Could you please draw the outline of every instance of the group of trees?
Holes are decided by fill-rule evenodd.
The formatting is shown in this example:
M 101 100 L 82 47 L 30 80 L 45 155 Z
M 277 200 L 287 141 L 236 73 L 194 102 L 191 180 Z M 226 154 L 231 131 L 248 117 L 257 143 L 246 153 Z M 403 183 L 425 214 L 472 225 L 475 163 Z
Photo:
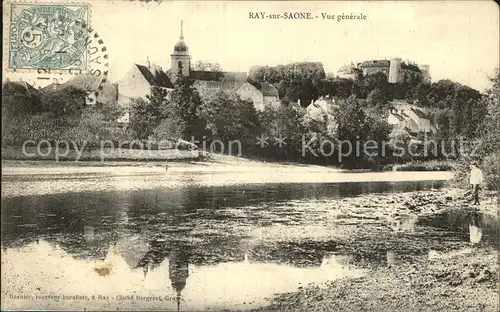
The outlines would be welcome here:
M 71 140 L 77 142 L 86 142 L 87 146 L 98 145 L 100 139 L 111 139 L 120 140 L 121 132 L 116 126 L 116 119 L 123 115 L 123 110 L 115 103 L 97 103 L 93 105 L 86 105 L 88 91 L 71 85 L 61 87 L 56 90 L 47 90 L 43 92 L 28 85 L 6 82 L 2 88 L 2 144 L 9 145 L 21 145 L 28 140 L 45 140 L 52 141 Z
M 241 99 L 235 92 L 219 90 L 202 98 L 190 79 L 180 76 L 174 84 L 174 90 L 170 93 L 154 86 L 146 99 L 139 101 L 132 107 L 130 129 L 140 139 L 153 138 L 157 140 L 178 139 L 203 141 L 205 145 L 209 145 L 216 140 L 222 142 L 227 152 L 233 142 L 239 142 L 242 154 L 249 157 L 265 157 L 274 159 L 334 163 L 338 161 L 339 146 L 335 144 L 339 140 L 385 140 L 390 131 L 386 116 L 374 110 L 365 110 L 361 101 L 354 96 L 342 101 L 341 110 L 334 115 L 323 114 L 320 118 L 311 118 L 302 107 L 295 105 L 268 106 L 262 111 L 257 111 L 251 101 Z M 349 166 L 359 166 L 368 162 L 381 163 L 382 157 L 370 160 L 363 155 L 346 155 L 342 163 Z M 260 146 L 256 145 L 258 136 L 265 139 Z M 326 149 L 321 142 L 328 141 L 333 143 Z M 308 144 L 308 148 L 304 151 L 304 144 Z
M 329 153 L 319 142 L 355 141 L 362 145 L 369 140 L 381 141 L 412 140 L 411 135 L 402 130 L 392 131 L 387 122 L 387 113 L 390 101 L 398 97 L 425 108 L 439 127 L 439 132 L 433 136 L 446 142 L 461 139 L 471 140 L 480 139 L 484 142 L 482 151 L 483 155 L 491 158 L 498 151 L 499 93 L 498 72 L 492 80 L 493 86 L 486 94 L 449 80 L 443 80 L 433 83 L 426 83 L 414 77 L 406 79 L 397 84 L 390 84 L 383 72 L 353 80 L 326 75 L 321 63 L 304 62 L 272 67 L 254 67 L 249 74 L 249 82 L 267 82 L 277 87 L 283 105 L 276 107 L 268 107 L 263 111 L 256 111 L 252 102 L 240 98 L 236 93 L 222 90 L 200 94 L 189 78 L 180 76 L 171 92 L 154 87 L 145 99 L 140 99 L 131 107 L 129 127 L 125 130 L 118 127 L 116 121 L 124 112 L 116 103 L 99 103 L 89 106 L 85 104 L 86 91 L 70 86 L 49 92 L 22 92 L 5 84 L 2 92 L 3 142 L 9 144 L 18 144 L 28 139 L 45 139 L 52 140 L 69 139 L 87 141 L 133 139 L 190 139 L 204 140 L 206 144 L 220 139 L 227 147 L 229 142 L 236 140 L 242 143 L 242 152 L 248 156 L 262 156 L 280 159 L 316 161 L 332 163 L 339 152 L 345 155 L 344 146 L 334 146 L 335 151 Z M 304 107 L 321 96 L 334 97 L 341 108 L 332 115 L 325 114 L 322 118 L 311 118 Z M 383 155 L 371 156 L 353 154 L 343 159 L 343 164 L 353 167 L 361 165 L 379 164 L 396 160 Z M 312 151 L 321 152 L 319 157 L 310 154 L 304 155 L 303 142 L 313 142 L 309 145 Z M 267 146 L 256 147 L 256 137 L 268 137 Z M 285 138 L 281 145 L 274 139 Z M 294 104 L 300 101 L 302 106 Z
M 487 113 L 487 105 L 479 91 L 469 87 L 447 79 L 431 83 L 423 81 L 420 76 L 404 73 L 400 83 L 389 83 L 386 75 L 380 72 L 366 76 L 360 75 L 355 79 L 348 79 L 326 74 L 321 63 L 305 62 L 273 67 L 255 67 L 250 70 L 249 78 L 254 82 L 267 82 L 274 85 L 278 90 L 283 103 L 299 101 L 304 108 L 321 96 L 328 96 L 342 100 L 355 96 L 365 109 L 389 110 L 391 100 L 398 99 L 422 107 L 429 113 L 429 117 L 439 129 L 439 138 L 445 141 L 464 139 L 471 139 L 477 137 L 481 124 Z

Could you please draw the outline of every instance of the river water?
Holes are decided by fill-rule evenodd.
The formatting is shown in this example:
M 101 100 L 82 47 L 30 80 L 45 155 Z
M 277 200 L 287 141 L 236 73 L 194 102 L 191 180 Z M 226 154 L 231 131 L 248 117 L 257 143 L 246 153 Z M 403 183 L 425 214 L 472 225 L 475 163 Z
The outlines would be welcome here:
M 195 310 L 246 309 L 264 305 L 275 294 L 294 291 L 311 283 L 321 285 L 336 278 L 362 276 L 368 271 L 361 263 L 391 263 L 422 252 L 402 245 L 405 239 L 422 240 L 431 248 L 439 245 L 439 239 L 466 240 L 463 216 L 441 216 L 442 220 L 434 218 L 409 218 L 399 223 L 399 227 L 415 229 L 411 237 L 398 237 L 388 219 L 392 203 L 419 192 L 436 191 L 445 185 L 445 181 L 385 182 L 241 184 L 228 186 L 211 186 L 189 185 L 173 188 L 163 187 L 129 190 L 66 191 L 50 194 L 2 197 L 2 292 L 3 308 L 136 310 L 140 309 Z M 10 183 L 14 178 L 3 182 Z

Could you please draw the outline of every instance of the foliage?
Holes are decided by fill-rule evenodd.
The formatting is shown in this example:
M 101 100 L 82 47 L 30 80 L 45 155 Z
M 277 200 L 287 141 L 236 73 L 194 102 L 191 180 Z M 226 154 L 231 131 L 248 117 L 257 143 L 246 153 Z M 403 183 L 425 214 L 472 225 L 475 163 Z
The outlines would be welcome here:
M 45 112 L 50 112 L 56 119 L 71 117 L 79 118 L 86 104 L 86 92 L 83 90 L 73 86 L 67 86 L 55 91 L 46 92 L 41 95 L 41 104 Z
M 338 125 L 338 139 L 341 143 L 340 149 L 345 158 L 341 160 L 346 167 L 361 167 L 367 165 L 378 167 L 384 158 L 383 151 L 382 142 L 386 141 L 391 130 L 390 126 L 387 122 L 387 116 L 375 113 L 375 111 L 365 111 L 359 101 L 353 96 L 348 99 L 340 102 L 340 106 L 339 111 L 336 117 Z M 375 146 L 371 143 L 365 143 L 369 141 L 373 141 L 377 145 L 376 150 L 370 148 L 370 150 L 364 148 L 365 144 L 371 146 Z M 358 153 L 357 146 L 361 147 Z
M 165 140 L 170 140 L 175 141 L 182 137 L 185 129 L 185 126 L 183 122 L 177 119 L 173 116 L 169 116 L 160 121 L 158 125 L 154 129 L 152 134 L 155 139 L 160 141 Z
M 202 104 L 202 99 L 194 85 L 194 81 L 193 81 L 187 77 L 180 75 L 177 79 L 174 85 L 174 89 L 170 95 L 171 101 L 170 105 L 167 105 L 167 111 L 163 111 L 167 116 L 171 116 L 175 120 L 181 121 L 185 126 L 182 138 L 189 140 L 199 134 L 199 129 L 204 129 L 203 120 L 199 118 L 199 111 Z
M 408 147 L 412 139 L 411 135 L 405 130 L 396 128 L 392 130 L 388 137 L 389 139 L 389 146 L 391 150 L 391 154 L 393 161 L 399 163 L 407 161 L 411 159 L 410 153 L 408 153 Z
M 385 109 L 386 104 L 388 104 L 387 98 L 383 91 L 377 88 L 369 92 L 367 97 L 366 102 L 369 106 L 375 107 L 378 109 Z
M 174 114 L 173 108 L 171 103 L 169 100 L 169 96 L 167 90 L 159 87 L 152 87 L 150 94 L 146 95 L 146 100 L 142 99 L 137 99 L 131 107 L 130 114 L 130 121 L 129 128 L 134 132 L 138 139 L 146 139 L 153 134 L 154 129 L 159 125 L 162 120 Z
M 125 111 L 126 110 L 115 102 L 112 102 L 104 104 L 100 102 L 96 103 L 94 107 L 95 111 L 101 114 L 102 114 L 104 120 L 109 121 L 115 121 L 124 115 Z
M 43 108 L 40 101 L 40 94 L 37 92 L 31 92 L 23 90 L 17 90 L 19 86 L 8 82 L 3 84 L 2 91 L 2 115 L 7 118 L 22 116 L 31 115 L 43 112 Z
M 21 145 L 28 140 L 32 140 L 38 142 L 41 140 L 55 141 L 64 139 L 67 132 L 70 127 L 69 122 L 62 122 L 59 120 L 55 119 L 51 113 L 43 113 L 39 114 L 26 116 L 17 116 L 3 122 L 2 131 L 2 143 L 6 145 Z
M 305 107 L 312 101 L 318 99 L 321 93 L 323 81 L 326 75 L 322 64 L 317 62 L 301 62 L 284 65 L 280 65 L 276 67 L 253 67 L 249 73 L 249 80 L 257 82 L 267 82 L 276 85 L 278 89 L 280 98 L 286 98 L 290 101 L 297 102 L 300 100 L 301 105 Z
M 484 155 L 494 153 L 499 153 L 500 149 L 500 74 L 500 70 L 497 68 L 495 72 L 495 76 L 490 79 L 492 86 L 486 93 L 482 100 L 483 104 L 487 109 L 487 113 L 482 123 L 481 132 L 482 146 L 481 153 Z
M 102 141 L 123 141 L 131 139 L 125 131 L 118 126 L 115 120 L 109 120 L 105 114 L 95 107 L 88 107 L 83 111 L 78 124 L 76 126 L 69 128 L 67 132 L 64 135 L 64 139 L 73 141 L 81 144 L 85 143 L 85 147 L 99 147 Z
M 500 191 L 500 155 L 497 151 L 497 153 L 492 153 L 484 158 L 482 167 L 484 168 L 484 172 L 485 180 L 486 187 L 492 190 Z
M 228 93 L 220 91 L 213 96 L 205 100 L 200 109 L 200 116 L 205 122 L 205 126 L 212 139 L 219 139 L 225 142 L 232 140 L 249 141 L 249 139 L 253 140 L 258 126 L 257 113 L 252 102 L 240 99 L 235 93 Z
M 476 122 L 474 132 L 469 129 L 463 133 L 480 140 L 482 144 L 478 152 L 477 158 L 482 159 L 482 163 L 480 166 L 483 170 L 485 177 L 485 181 L 486 187 L 495 190 L 499 190 L 500 184 L 500 137 L 498 130 L 500 126 L 500 110 L 499 106 L 500 90 L 500 75 L 498 67 L 495 72 L 495 76 L 490 79 L 492 83 L 491 87 L 476 105 L 479 110 L 484 108 L 488 112 L 479 111 L 479 114 L 471 114 L 471 118 Z M 468 187 L 468 178 L 470 161 L 475 158 L 470 159 L 462 158 L 460 161 L 460 165 L 456 171 L 453 180 L 453 185 L 460 187 Z M 471 92 L 466 87 L 463 92 Z M 470 120 L 460 120 L 467 124 Z M 480 118 L 484 112 L 484 119 Z M 456 124 L 458 121 L 453 120 Z
M 302 137 L 306 131 L 302 122 L 304 117 L 305 111 L 297 107 L 290 105 L 287 106 L 281 105 L 277 107 L 267 105 L 264 111 L 258 113 L 259 122 L 262 128 L 262 136 L 269 139 L 267 141 L 268 145 L 259 152 L 272 157 L 277 157 L 278 159 L 291 160 L 300 156 L 302 145 Z M 277 139 L 282 138 L 284 143 L 280 145 Z

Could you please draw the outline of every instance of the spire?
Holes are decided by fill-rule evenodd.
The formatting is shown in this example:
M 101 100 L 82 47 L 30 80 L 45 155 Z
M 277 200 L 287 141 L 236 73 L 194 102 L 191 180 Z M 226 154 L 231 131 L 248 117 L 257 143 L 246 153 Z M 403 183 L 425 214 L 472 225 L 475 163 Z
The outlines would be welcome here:
M 183 40 L 184 39 L 183 32 L 183 22 L 181 19 L 181 28 L 180 39 Z

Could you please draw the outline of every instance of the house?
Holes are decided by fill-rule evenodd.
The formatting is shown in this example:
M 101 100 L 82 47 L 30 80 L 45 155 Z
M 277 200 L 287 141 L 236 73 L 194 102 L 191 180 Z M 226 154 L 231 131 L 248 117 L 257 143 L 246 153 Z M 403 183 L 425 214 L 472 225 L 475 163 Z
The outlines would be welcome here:
M 319 108 L 329 114 L 333 114 L 337 109 L 338 111 L 338 104 L 335 102 L 336 101 L 328 96 L 324 97 L 323 96 L 318 99 L 309 105 L 308 104 L 307 110 L 314 109 L 312 110 Z
M 105 78 L 87 74 L 83 74 L 81 75 L 77 75 L 66 82 L 60 83 L 56 80 L 42 89 L 44 93 L 57 91 L 68 86 L 79 88 L 87 91 L 86 105 L 93 105 L 97 103 L 101 103 L 105 104 L 117 101 L 117 85 L 112 83 Z
M 388 117 L 388 123 L 397 128 L 404 129 L 411 133 L 423 133 L 436 132 L 437 129 L 430 119 L 424 112 L 417 108 L 409 106 L 402 108 L 391 107 Z
M 125 108 L 130 108 L 130 106 L 134 104 L 137 99 L 144 98 L 150 93 L 152 87 L 156 87 L 163 88 L 170 91 L 174 87 L 169 77 L 163 70 L 161 67 L 157 66 L 153 63 L 148 62 L 146 66 L 137 64 L 133 64 L 132 68 L 129 70 L 118 84 L 118 103 Z
M 317 120 L 321 119 L 325 116 L 328 118 L 333 115 L 334 112 L 338 110 L 338 104 L 336 104 L 334 99 L 333 99 L 328 96 L 324 97 L 321 97 L 307 106 L 306 109 L 306 113 L 312 118 Z
M 270 84 L 264 82 L 258 83 L 251 83 L 247 81 L 237 90 L 237 94 L 243 99 L 247 99 L 253 101 L 255 109 L 258 111 L 263 111 L 266 107 L 271 106 L 278 107 L 280 103 L 278 91 L 275 87 Z

